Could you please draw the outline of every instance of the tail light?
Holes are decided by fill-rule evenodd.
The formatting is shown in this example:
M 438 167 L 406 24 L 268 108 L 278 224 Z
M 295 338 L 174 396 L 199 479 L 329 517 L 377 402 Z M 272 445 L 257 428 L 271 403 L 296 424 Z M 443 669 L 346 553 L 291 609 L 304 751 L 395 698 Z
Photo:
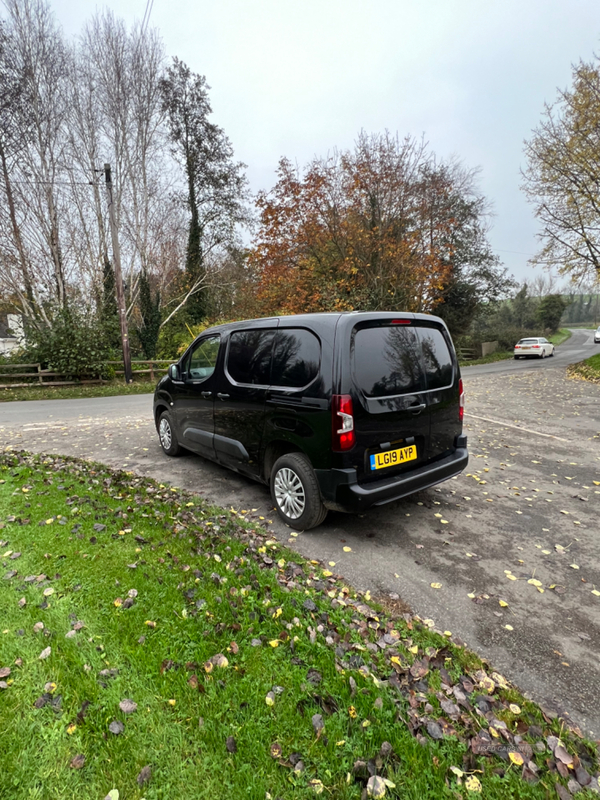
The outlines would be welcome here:
M 517 344 L 514 349 L 520 349 L 521 347 L 521 346 Z
M 540 349 L 540 345 L 532 345 L 532 349 Z
M 459 420 L 462 424 L 464 416 L 464 409 L 465 399 L 463 383 L 462 378 L 459 381 Z
M 352 400 L 350 395 L 332 395 L 332 447 L 335 452 L 341 452 L 349 450 L 355 445 L 355 438 L 353 412 Z

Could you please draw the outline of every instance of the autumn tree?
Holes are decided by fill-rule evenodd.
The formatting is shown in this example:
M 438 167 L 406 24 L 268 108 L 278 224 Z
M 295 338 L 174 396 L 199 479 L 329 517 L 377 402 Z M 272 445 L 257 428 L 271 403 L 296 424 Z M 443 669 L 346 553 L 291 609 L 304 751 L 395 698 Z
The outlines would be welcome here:
M 407 137 L 404 141 L 387 134 L 369 136 L 362 132 L 352 150 L 313 160 L 302 173 L 284 158 L 280 163 L 277 183 L 271 192 L 259 195 L 260 226 L 250 258 L 258 283 L 255 308 L 263 313 L 356 309 L 431 311 L 440 307 L 449 284 L 485 263 L 497 264 L 489 252 L 484 230 L 485 203 L 463 177 L 459 169 L 438 164 L 424 142 Z M 472 204 L 461 214 L 456 213 L 459 201 Z
M 196 324 L 204 318 L 207 308 L 206 292 L 208 285 L 207 260 L 215 251 L 235 241 L 237 226 L 248 221 L 246 206 L 247 184 L 243 164 L 234 161 L 232 146 L 224 131 L 209 119 L 211 109 L 205 77 L 192 72 L 186 64 L 175 57 L 160 82 L 163 110 L 166 115 L 173 155 L 183 170 L 186 183 L 185 199 L 189 213 L 189 223 L 184 279 L 181 283 L 180 292 L 164 323 L 184 307 L 189 321 Z
M 600 59 L 596 55 L 591 62 L 580 61 L 572 70 L 572 87 L 559 92 L 555 102 L 545 106 L 541 122 L 525 145 L 527 165 L 523 174 L 523 188 L 541 224 L 540 238 L 543 246 L 535 261 L 558 267 L 559 271 L 580 278 L 588 274 L 600 275 L 600 196 L 598 190 L 600 183 Z

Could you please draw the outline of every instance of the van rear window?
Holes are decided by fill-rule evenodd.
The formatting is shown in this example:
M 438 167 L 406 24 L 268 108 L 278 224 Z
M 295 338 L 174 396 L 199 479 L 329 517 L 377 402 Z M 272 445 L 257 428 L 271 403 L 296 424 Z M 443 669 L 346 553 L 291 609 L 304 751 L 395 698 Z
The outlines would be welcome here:
M 420 327 L 418 331 L 421 342 L 427 385 L 427 389 L 437 389 L 451 385 L 453 377 L 453 367 L 452 358 L 446 341 L 440 329 Z
M 416 392 L 425 390 L 425 380 L 422 369 L 421 348 L 416 329 L 412 327 L 396 326 L 359 328 L 354 334 L 352 347 L 354 376 L 357 383 L 367 396 L 378 397 Z
M 273 355 L 273 361 L 271 377 L 271 384 L 275 386 L 299 388 L 308 385 L 317 375 L 320 361 L 321 349 L 319 339 L 311 332 L 304 329 L 298 329 L 282 328 L 277 331 Z

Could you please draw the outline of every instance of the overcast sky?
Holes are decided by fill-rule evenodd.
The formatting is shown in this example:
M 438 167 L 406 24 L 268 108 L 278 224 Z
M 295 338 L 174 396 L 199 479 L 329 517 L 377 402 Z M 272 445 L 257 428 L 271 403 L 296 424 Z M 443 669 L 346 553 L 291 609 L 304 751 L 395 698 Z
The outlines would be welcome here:
M 439 157 L 456 156 L 468 166 L 481 168 L 480 188 L 492 202 L 496 214 L 490 237 L 492 246 L 512 273 L 520 279 L 533 276 L 526 259 L 537 251 L 536 221 L 519 188 L 523 159 L 522 144 L 539 121 L 544 103 L 555 100 L 557 88 L 570 85 L 572 64 L 600 52 L 600 3 L 596 0 L 374 0 L 111 0 L 50 0 L 58 20 L 68 35 L 75 35 L 94 12 L 106 6 L 130 23 L 142 19 L 150 2 L 150 25 L 160 30 L 168 55 L 176 55 L 208 80 L 214 121 L 222 127 L 232 142 L 237 157 L 246 163 L 253 191 L 272 187 L 279 158 L 283 155 L 303 165 L 315 155 L 324 155 L 334 148 L 351 148 L 359 131 L 423 135 Z

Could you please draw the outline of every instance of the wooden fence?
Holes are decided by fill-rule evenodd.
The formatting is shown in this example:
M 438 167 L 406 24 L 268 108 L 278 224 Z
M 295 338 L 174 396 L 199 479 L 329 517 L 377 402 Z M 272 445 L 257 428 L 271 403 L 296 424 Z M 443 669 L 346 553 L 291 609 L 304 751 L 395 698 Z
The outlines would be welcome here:
M 18 388 L 48 386 L 85 385 L 107 383 L 107 381 L 99 378 L 84 378 L 76 380 L 70 380 L 62 373 L 42 368 L 41 364 L 10 364 L 0 365 L 0 389 L 9 388 Z M 167 360 L 132 361 L 132 368 L 133 378 L 137 375 L 149 375 L 151 381 L 155 381 L 155 375 L 165 373 L 168 365 L 173 361 Z M 114 369 L 116 375 L 124 375 L 123 365 L 121 361 L 109 361 L 104 363 L 111 366 L 120 365 L 121 369 Z M 24 378 L 28 380 L 19 382 L 13 381 Z M 6 382 L 7 378 L 11 382 Z M 141 365 L 149 365 L 145 367 Z

